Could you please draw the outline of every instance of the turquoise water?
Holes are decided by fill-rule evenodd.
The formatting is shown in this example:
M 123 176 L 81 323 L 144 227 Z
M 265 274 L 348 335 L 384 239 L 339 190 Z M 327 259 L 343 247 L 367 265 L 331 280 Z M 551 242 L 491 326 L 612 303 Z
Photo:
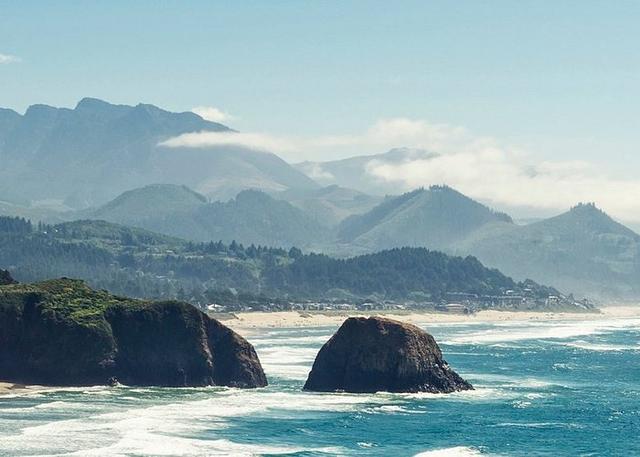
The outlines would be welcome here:
M 449 363 L 476 386 L 476 391 L 447 395 L 411 394 L 306 394 L 300 391 L 316 352 L 336 328 L 287 329 L 267 330 L 248 336 L 257 349 L 271 383 L 269 388 L 249 391 L 218 388 L 190 389 L 132 388 L 74 388 L 0 397 L 0 456 L 53 455 L 138 456 L 283 455 L 310 456 L 337 455 L 422 456 L 465 456 L 488 455 L 513 456 L 640 455 L 640 319 L 585 322 L 532 322 L 489 324 L 423 325 L 437 338 Z

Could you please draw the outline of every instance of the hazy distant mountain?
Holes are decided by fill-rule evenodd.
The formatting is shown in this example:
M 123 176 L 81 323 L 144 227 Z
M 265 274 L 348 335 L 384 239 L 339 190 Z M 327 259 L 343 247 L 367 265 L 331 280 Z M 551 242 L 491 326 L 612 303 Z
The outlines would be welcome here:
M 184 133 L 201 131 L 232 132 L 227 126 L 205 120 L 193 113 L 172 113 L 151 105 L 141 104 L 136 106 L 114 105 L 100 100 L 85 98 L 74 109 L 56 108 L 44 105 L 32 105 L 22 116 L 10 110 L 0 110 L 0 193 L 2 199 L 22 203 L 26 201 L 48 201 L 63 202 L 69 207 L 80 208 L 106 202 L 126 190 L 158 182 L 187 185 L 209 195 L 235 195 L 238 190 L 251 187 L 273 190 L 284 190 L 290 188 L 312 188 L 317 186 L 313 181 L 273 154 L 234 147 L 198 148 L 170 148 L 157 145 L 162 141 Z
M 288 202 L 275 199 L 264 193 L 256 190 L 246 190 L 239 193 L 235 198 L 225 202 L 208 202 L 206 198 L 184 186 L 168 185 L 152 185 L 125 193 L 98 209 L 81 212 L 78 217 L 97 219 L 148 229 L 160 233 L 197 241 L 219 241 L 230 242 L 234 240 L 241 243 L 267 246 L 288 247 L 296 246 L 303 247 L 327 241 L 329 236 L 328 228 Z
M 81 213 L 80 217 L 88 217 L 92 219 L 100 219 L 112 222 L 136 226 L 148 226 L 179 213 L 190 213 L 199 207 L 207 204 L 208 200 L 203 196 L 184 186 L 168 184 L 156 184 L 125 192 L 110 202 L 94 210 L 89 210 Z
M 561 290 L 606 298 L 636 298 L 640 296 L 640 235 L 612 219 L 592 204 L 580 204 L 564 214 L 524 226 L 503 227 L 499 230 L 480 230 L 464 241 L 458 244 L 455 251 L 459 253 L 471 253 L 478 256 L 481 261 L 517 278 L 531 278 L 537 281 L 551 280 Z
M 327 227 L 320 224 L 314 219 L 301 210 L 284 201 L 277 200 L 262 192 L 251 190 L 247 190 L 239 193 L 236 198 L 226 202 L 214 202 L 199 208 L 194 215 L 195 220 L 205 229 L 209 240 L 221 240 L 227 242 L 234 240 L 240 241 L 246 244 L 252 243 L 265 246 L 290 247 L 294 246 L 303 247 L 326 240 L 328 236 Z
M 370 173 L 374 165 L 387 164 L 396 165 L 415 160 L 428 160 L 437 156 L 437 154 L 420 149 L 404 148 L 396 148 L 382 154 L 352 157 L 346 159 L 323 162 L 304 162 L 293 165 L 298 169 L 317 182 L 326 185 L 336 184 L 340 186 L 355 189 L 365 193 L 382 196 L 389 194 L 399 194 L 397 184 L 387 182 Z
M 325 225 L 336 225 L 349 216 L 366 212 L 371 209 L 382 201 L 382 197 L 369 195 L 355 190 L 342 187 L 335 185 L 332 185 L 318 189 L 302 190 L 289 190 L 273 194 L 274 197 L 285 200 L 304 211 Z
M 433 186 L 428 189 L 419 189 L 398 197 L 388 198 L 382 203 L 363 215 L 349 217 L 340 224 L 338 231 L 339 243 L 352 245 L 372 251 L 400 246 L 420 246 L 432 249 L 446 250 L 453 244 L 468 237 L 472 233 L 487 225 L 513 225 L 510 217 L 502 213 L 498 213 L 481 204 L 446 186 Z
M 505 213 L 498 213 L 448 187 L 434 186 L 387 199 L 367 213 L 347 218 L 338 227 L 336 244 L 327 248 L 327 252 L 341 255 L 370 252 L 401 246 L 421 246 L 458 255 L 475 255 L 486 265 L 494 267 L 519 280 L 530 279 L 543 283 L 550 283 L 566 292 L 606 299 L 628 299 L 640 297 L 640 235 L 614 220 L 591 204 L 581 204 L 562 215 L 524 225 L 516 225 Z

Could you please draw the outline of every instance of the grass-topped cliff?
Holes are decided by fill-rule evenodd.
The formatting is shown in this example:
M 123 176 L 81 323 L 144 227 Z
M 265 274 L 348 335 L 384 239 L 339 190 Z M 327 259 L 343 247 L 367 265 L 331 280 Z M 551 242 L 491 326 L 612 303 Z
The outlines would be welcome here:
M 82 281 L 63 278 L 32 284 L 11 284 L 0 286 L 0 378 L 20 382 L 59 385 L 80 385 L 103 384 L 117 380 L 123 384 L 185 386 L 220 385 L 243 387 L 266 386 L 266 380 L 255 351 L 247 341 L 217 321 L 211 319 L 190 305 L 178 301 L 153 302 L 130 299 L 91 289 Z

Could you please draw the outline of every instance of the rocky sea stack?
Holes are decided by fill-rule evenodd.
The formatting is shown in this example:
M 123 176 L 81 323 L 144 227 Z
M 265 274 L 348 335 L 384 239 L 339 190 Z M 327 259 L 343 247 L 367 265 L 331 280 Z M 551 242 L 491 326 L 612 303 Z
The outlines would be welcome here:
M 62 279 L 33 284 L 13 284 L 0 286 L 0 380 L 49 385 L 89 385 L 121 383 L 129 385 L 184 386 L 201 386 L 214 385 L 251 388 L 264 386 L 268 383 L 254 348 L 238 334 L 188 304 L 180 302 L 148 302 L 118 297 L 103 291 L 93 291 L 80 280 Z
M 378 317 L 348 318 L 318 353 L 304 388 L 313 391 L 341 391 L 361 393 L 382 391 L 395 392 L 420 392 L 443 393 L 474 389 L 471 385 L 451 369 L 442 357 L 441 350 L 432 336 L 416 326 L 389 319 Z

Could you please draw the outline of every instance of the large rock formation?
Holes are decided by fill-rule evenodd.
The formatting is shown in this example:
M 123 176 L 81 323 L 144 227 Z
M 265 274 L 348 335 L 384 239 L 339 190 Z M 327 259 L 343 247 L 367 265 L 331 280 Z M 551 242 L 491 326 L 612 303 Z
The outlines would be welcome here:
M 326 344 L 319 351 L 304 387 L 305 390 L 321 391 L 374 392 L 378 391 L 450 393 L 456 391 L 474 389 L 471 385 L 451 369 L 443 358 L 441 351 L 433 337 L 416 326 L 380 317 L 359 318 L 348 318 Z
M 7 285 L 0 287 L 0 379 L 17 382 L 51 385 L 84 385 L 105 384 L 117 381 L 129 385 L 188 386 L 220 385 L 248 388 L 266 386 L 267 380 L 254 349 L 246 340 L 228 328 L 188 304 L 179 302 L 146 302 L 114 296 L 104 291 L 93 291 L 81 281 L 62 279 L 29 285 Z

